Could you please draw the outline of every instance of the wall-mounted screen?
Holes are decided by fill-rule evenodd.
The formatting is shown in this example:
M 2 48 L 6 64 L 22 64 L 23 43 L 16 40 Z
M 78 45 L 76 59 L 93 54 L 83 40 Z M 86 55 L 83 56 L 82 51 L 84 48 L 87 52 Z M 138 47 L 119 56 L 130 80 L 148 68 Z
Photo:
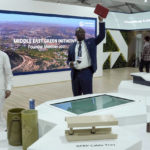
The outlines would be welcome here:
M 30 13 L 12 12 L 4 11 L 0 11 L 0 49 L 4 51 L 9 55 L 13 72 L 15 75 L 22 74 L 39 73 L 44 72 L 68 70 L 68 66 L 66 62 L 67 58 L 67 52 L 70 45 L 71 44 L 76 41 L 75 34 L 75 29 L 80 26 L 84 28 L 86 32 L 86 38 L 90 38 L 95 37 L 96 33 L 96 18 L 90 18 L 76 17 L 68 16 L 52 15 L 46 14 Z

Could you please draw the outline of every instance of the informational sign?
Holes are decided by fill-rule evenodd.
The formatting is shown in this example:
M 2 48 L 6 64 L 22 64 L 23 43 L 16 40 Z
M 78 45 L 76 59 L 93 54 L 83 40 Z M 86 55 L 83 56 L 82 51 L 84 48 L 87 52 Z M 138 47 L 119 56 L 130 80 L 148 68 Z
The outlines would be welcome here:
M 106 27 L 109 29 L 127 30 L 143 30 L 150 29 L 150 25 L 149 27 L 150 21 L 150 12 L 137 13 L 131 14 L 119 13 L 113 12 L 109 12 L 109 13 L 105 21 L 106 23 Z

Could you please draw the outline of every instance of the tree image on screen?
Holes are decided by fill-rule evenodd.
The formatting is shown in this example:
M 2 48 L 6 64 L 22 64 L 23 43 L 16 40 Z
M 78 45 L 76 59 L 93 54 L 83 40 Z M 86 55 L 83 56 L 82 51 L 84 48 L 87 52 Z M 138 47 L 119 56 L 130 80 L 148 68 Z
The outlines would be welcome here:
M 74 32 L 77 27 L 82 26 L 86 31 L 86 38 L 90 38 L 94 37 L 96 32 L 95 25 L 96 20 L 93 18 L 79 18 L 63 16 L 50 15 L 44 16 L 46 15 L 30 14 L 27 13 L 23 14 L 18 14 L 0 12 L 0 49 L 6 52 L 10 58 L 13 73 L 15 74 L 39 72 L 60 70 L 64 70 L 68 68 L 68 66 L 66 62 L 68 53 L 68 49 L 71 44 L 76 41 L 75 37 Z

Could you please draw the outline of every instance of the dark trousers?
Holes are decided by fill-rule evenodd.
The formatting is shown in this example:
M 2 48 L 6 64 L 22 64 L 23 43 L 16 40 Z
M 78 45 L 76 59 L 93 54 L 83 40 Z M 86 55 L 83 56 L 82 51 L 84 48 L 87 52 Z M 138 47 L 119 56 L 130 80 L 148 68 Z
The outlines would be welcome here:
M 142 58 L 139 64 L 139 71 L 142 72 L 143 72 L 144 64 L 144 60 Z
M 87 69 L 78 70 L 74 70 L 74 75 L 72 79 L 72 85 L 73 95 L 76 96 L 84 94 L 92 94 L 93 92 L 92 84 L 93 80 L 92 82 L 93 78 L 93 74 L 91 68 L 85 68 Z
M 145 66 L 147 74 L 148 73 L 149 73 L 150 61 L 144 61 Z
M 139 67 L 139 71 L 142 72 L 143 72 L 144 66 L 146 68 L 146 72 L 149 73 L 150 61 L 145 61 L 141 59 L 141 61 Z

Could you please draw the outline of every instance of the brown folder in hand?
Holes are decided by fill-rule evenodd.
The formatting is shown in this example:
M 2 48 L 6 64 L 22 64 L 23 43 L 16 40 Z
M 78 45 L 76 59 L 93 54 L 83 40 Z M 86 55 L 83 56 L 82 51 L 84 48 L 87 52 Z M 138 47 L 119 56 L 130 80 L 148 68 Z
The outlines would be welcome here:
M 109 11 L 109 9 L 99 4 L 97 4 L 95 9 L 94 12 L 95 13 L 103 18 L 106 18 Z

